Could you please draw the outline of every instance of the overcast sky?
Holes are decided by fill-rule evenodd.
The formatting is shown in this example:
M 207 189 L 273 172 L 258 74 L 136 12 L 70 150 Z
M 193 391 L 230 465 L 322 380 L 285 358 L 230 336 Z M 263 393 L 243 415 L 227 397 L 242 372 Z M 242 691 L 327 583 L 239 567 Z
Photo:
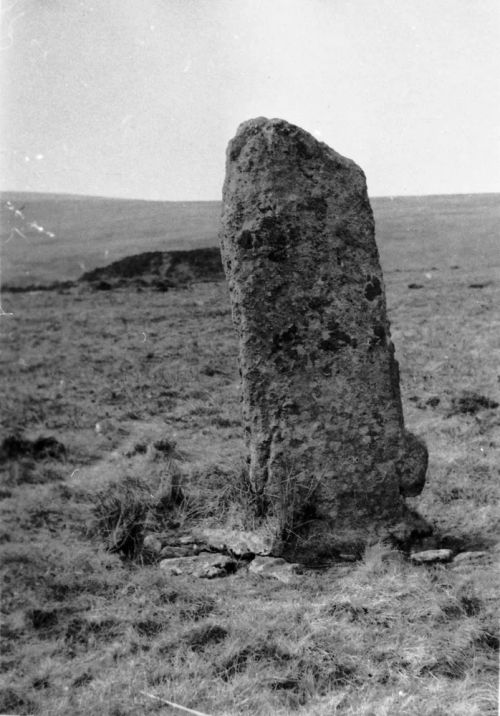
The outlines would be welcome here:
M 0 140 L 1 148 L 1 188 L 171 200 L 220 199 L 224 172 L 225 148 L 240 122 L 255 116 L 282 117 L 306 129 L 344 155 L 352 158 L 366 171 L 370 195 L 500 192 L 500 1 L 493 0 L 3 0 L 2 21 Z

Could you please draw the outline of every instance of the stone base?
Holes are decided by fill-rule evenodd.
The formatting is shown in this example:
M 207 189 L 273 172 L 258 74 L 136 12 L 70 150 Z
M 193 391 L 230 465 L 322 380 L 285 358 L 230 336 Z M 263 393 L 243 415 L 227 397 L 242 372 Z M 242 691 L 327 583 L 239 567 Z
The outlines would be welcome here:
M 361 558 L 367 546 L 382 541 L 387 542 L 401 551 L 409 552 L 411 548 L 432 533 L 432 528 L 421 516 L 405 507 L 404 515 L 400 521 L 392 525 L 385 522 L 372 524 L 369 529 L 340 528 L 321 521 L 311 522 L 306 528 L 288 540 L 276 540 L 272 550 L 272 554 L 278 554 L 289 561 L 294 561 L 304 564 L 312 564 L 339 560 L 344 561 L 353 561 Z

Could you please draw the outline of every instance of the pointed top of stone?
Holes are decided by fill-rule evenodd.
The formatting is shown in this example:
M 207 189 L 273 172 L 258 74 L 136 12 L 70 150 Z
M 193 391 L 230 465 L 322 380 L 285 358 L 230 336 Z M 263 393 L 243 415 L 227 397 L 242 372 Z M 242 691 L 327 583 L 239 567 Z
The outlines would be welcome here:
M 268 150 L 274 148 L 279 151 L 286 144 L 290 146 L 296 146 L 300 159 L 304 160 L 316 158 L 326 154 L 334 161 L 350 168 L 357 168 L 364 175 L 361 169 L 350 159 L 342 155 L 301 128 L 280 118 L 267 118 L 262 116 L 244 121 L 239 125 L 235 136 L 230 142 L 228 148 L 228 159 L 234 161 L 239 157 L 244 147 L 248 144 L 250 148 L 254 148 L 260 143 L 264 142 L 264 145 Z

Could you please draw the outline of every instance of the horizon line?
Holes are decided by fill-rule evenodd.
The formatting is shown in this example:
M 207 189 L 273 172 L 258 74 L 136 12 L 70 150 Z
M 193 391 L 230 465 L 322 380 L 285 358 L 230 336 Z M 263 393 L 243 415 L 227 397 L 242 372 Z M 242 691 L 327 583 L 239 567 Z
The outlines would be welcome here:
M 152 203 L 218 203 L 222 201 L 222 197 L 217 199 L 152 199 L 141 197 L 129 197 L 94 194 L 84 194 L 69 192 L 41 191 L 9 189 L 0 189 L 0 195 L 15 194 L 35 195 L 49 197 L 59 197 L 81 199 L 89 199 L 119 201 L 130 201 Z M 496 191 L 456 192 L 421 194 L 385 194 L 369 195 L 369 199 L 388 199 L 411 198 L 448 197 L 455 196 L 482 196 L 489 195 L 493 196 L 500 195 L 500 190 Z

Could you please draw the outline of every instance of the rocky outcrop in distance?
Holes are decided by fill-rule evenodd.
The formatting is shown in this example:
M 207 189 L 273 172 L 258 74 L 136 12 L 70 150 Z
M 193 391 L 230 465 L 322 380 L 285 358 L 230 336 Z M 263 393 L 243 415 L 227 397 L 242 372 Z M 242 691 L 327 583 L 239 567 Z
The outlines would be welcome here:
M 86 272 L 76 281 L 58 281 L 44 284 L 10 285 L 1 286 L 4 292 L 19 293 L 38 291 L 66 291 L 75 287 L 84 285 L 95 290 L 111 290 L 117 288 L 148 288 L 161 291 L 185 287 L 193 283 L 216 281 L 223 280 L 224 276 L 219 246 L 188 250 L 154 251 L 131 255 L 106 265 Z
M 219 280 L 223 278 L 223 271 L 219 247 L 210 247 L 183 251 L 161 251 L 147 252 L 126 257 L 108 265 L 85 273 L 80 277 L 79 281 L 89 284 L 95 288 L 105 289 L 133 285 L 145 287 L 152 287 L 158 290 L 165 290 L 184 286 L 194 282 L 201 282 Z

